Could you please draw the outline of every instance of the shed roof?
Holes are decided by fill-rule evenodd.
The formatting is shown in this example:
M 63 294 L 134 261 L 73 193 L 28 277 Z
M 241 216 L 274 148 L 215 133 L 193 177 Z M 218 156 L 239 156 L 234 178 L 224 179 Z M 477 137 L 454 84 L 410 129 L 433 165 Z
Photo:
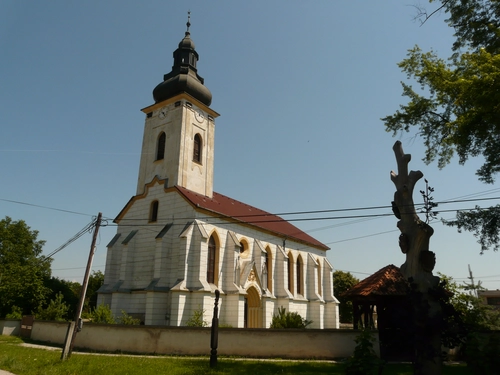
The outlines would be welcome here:
M 407 294 L 409 286 L 408 282 L 401 273 L 399 268 L 393 265 L 388 265 L 360 282 L 342 294 L 349 299 L 362 298 L 378 297 L 385 296 L 403 296 Z

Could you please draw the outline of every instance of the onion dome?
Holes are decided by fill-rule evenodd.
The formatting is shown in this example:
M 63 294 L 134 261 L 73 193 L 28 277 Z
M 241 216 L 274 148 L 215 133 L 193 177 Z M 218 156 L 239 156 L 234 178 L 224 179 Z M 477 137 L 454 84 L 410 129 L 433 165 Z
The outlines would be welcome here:
M 174 51 L 173 56 L 174 60 L 174 64 L 170 73 L 164 75 L 164 81 L 157 85 L 153 91 L 153 96 L 156 104 L 181 93 L 186 93 L 192 96 L 207 106 L 211 105 L 212 95 L 208 88 L 204 84 L 204 79 L 198 75 L 196 65 L 199 58 L 198 54 L 195 50 L 195 45 L 193 41 L 190 37 L 189 29 L 190 25 L 189 21 L 190 17 L 188 12 L 187 30 L 184 37 L 178 45 L 178 49 Z

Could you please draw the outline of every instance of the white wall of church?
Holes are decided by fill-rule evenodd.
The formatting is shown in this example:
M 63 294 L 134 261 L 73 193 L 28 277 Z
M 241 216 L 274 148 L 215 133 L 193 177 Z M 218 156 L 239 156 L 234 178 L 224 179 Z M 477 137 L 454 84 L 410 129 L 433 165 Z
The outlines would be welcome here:
M 205 310 L 205 320 L 210 322 L 213 309 L 215 288 L 221 289 L 220 314 L 221 322 L 236 327 L 244 327 L 245 296 L 249 286 L 253 285 L 260 298 L 260 325 L 268 328 L 280 305 L 313 322 L 311 328 L 338 328 L 337 306 L 331 285 L 331 273 L 323 251 L 289 240 L 284 250 L 281 238 L 244 225 L 227 222 L 199 212 L 182 198 L 175 189 L 165 191 L 163 183 L 153 182 L 143 196 L 137 198 L 120 219 L 118 230 L 119 238 L 109 249 L 105 277 L 105 286 L 108 293 L 101 293 L 100 301 L 110 301 L 113 313 L 120 315 L 122 309 L 131 314 L 145 314 L 145 324 L 166 325 L 184 325 L 197 309 Z M 216 285 L 207 283 L 207 266 L 208 240 L 211 235 L 215 235 L 219 246 Z M 269 287 L 263 288 L 261 279 L 267 276 L 262 273 L 266 249 L 271 252 L 271 281 Z M 157 222 L 149 222 L 151 202 L 159 201 Z M 302 264 L 300 276 L 302 281 L 300 295 L 297 289 L 297 272 L 296 263 L 300 256 Z M 292 284 L 289 290 L 288 255 L 292 260 Z M 240 242 L 245 242 L 247 250 L 240 254 Z M 164 234 L 159 235 L 166 223 L 172 225 Z

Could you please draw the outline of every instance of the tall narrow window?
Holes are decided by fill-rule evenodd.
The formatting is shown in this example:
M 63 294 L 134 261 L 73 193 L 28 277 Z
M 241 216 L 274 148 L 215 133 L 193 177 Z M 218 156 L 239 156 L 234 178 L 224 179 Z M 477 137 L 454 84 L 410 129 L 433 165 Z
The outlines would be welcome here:
M 159 202 L 156 200 L 152 202 L 150 206 L 150 216 L 149 221 L 152 222 L 156 222 L 157 220 L 158 214 Z
M 288 289 L 290 292 L 290 293 L 294 294 L 294 288 L 293 265 L 293 260 L 291 252 L 289 252 L 288 255 L 288 262 L 287 266 L 288 270 Z
M 198 134 L 196 134 L 194 138 L 193 160 L 194 161 L 198 163 L 201 163 L 202 143 L 201 136 Z
M 213 236 L 211 236 L 209 240 L 208 246 L 207 269 L 207 280 L 208 282 L 213 284 L 215 283 L 216 257 L 216 244 L 215 240 Z
M 318 295 L 321 296 L 322 294 L 322 287 L 321 270 L 321 265 L 319 257 L 317 260 L 318 264 L 317 269 L 317 273 L 318 291 Z
M 303 294 L 303 287 L 302 269 L 302 259 L 300 255 L 299 255 L 297 259 L 296 266 L 296 279 L 297 285 L 296 290 L 297 294 Z
M 267 248 L 266 251 L 265 258 L 267 274 L 267 289 L 272 292 L 272 282 L 273 278 L 272 271 L 272 254 L 270 248 Z
M 164 159 L 166 142 L 166 135 L 163 131 L 158 138 L 157 145 L 156 160 L 160 160 Z

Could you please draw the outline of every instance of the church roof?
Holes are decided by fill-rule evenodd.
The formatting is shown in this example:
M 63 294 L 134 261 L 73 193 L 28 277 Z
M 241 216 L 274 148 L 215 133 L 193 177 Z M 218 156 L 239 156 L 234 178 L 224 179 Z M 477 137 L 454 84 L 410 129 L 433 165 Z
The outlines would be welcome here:
M 236 222 L 253 226 L 273 233 L 287 239 L 291 239 L 324 250 L 330 249 L 322 243 L 296 227 L 284 219 L 280 217 L 236 200 L 221 194 L 214 192 L 212 198 L 198 194 L 185 188 L 176 185 L 175 187 L 185 199 L 198 208 L 220 215 L 224 219 L 231 219 Z
M 408 290 L 408 282 L 401 273 L 399 268 L 393 265 L 388 265 L 355 285 L 341 295 L 350 299 L 361 298 L 359 297 L 365 298 L 385 296 L 403 296 L 407 294 Z

